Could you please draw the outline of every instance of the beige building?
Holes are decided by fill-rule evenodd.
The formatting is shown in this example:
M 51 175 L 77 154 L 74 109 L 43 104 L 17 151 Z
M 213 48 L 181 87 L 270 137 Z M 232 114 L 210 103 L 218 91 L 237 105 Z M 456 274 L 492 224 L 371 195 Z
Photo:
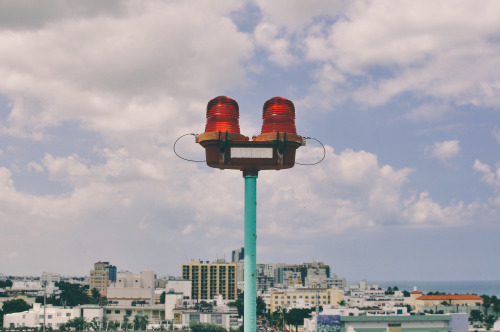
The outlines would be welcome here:
M 184 280 L 192 280 L 192 299 L 213 299 L 217 295 L 222 295 L 224 300 L 233 300 L 237 298 L 237 262 L 230 263 L 224 262 L 226 261 L 220 258 L 217 262 L 213 263 L 198 261 L 193 261 L 190 263 L 182 264 L 182 276 Z
M 107 268 L 108 264 L 103 262 L 98 262 L 94 264 L 94 269 L 90 270 L 89 283 L 89 295 L 92 296 L 92 289 L 97 289 L 102 297 L 107 297 L 107 292 L 109 277 L 109 271 Z
M 271 294 L 271 308 L 270 306 L 271 313 L 276 311 L 279 307 L 283 308 L 300 307 L 313 308 L 318 300 L 320 306 L 328 305 L 335 306 L 342 300 L 342 294 L 338 289 L 328 288 L 297 288 L 283 291 L 273 291 Z
M 433 306 L 443 304 L 449 305 L 468 306 L 477 306 L 483 304 L 483 298 L 476 295 L 471 294 L 467 294 L 457 295 L 445 294 L 447 295 L 422 295 L 416 298 L 415 303 L 415 307 L 418 309 L 422 307 L 429 306 Z

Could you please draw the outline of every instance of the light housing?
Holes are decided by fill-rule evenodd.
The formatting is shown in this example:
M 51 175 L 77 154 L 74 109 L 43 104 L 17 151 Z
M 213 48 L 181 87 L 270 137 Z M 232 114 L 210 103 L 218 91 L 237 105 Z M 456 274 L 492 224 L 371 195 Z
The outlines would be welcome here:
M 288 99 L 281 97 L 274 97 L 264 103 L 262 116 L 263 120 L 261 134 L 276 132 L 284 132 L 296 134 L 295 119 L 295 108 L 293 103 Z
M 226 96 L 218 96 L 208 102 L 207 106 L 206 115 L 207 120 L 205 129 L 205 133 L 210 132 L 219 132 L 240 133 L 239 120 L 239 108 L 236 101 Z

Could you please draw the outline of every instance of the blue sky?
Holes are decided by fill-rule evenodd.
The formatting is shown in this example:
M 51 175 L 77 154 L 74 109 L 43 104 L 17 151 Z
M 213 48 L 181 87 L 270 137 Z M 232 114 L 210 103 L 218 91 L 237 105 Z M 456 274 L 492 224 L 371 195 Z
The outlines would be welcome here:
M 350 280 L 498 280 L 500 275 L 499 243 L 500 231 L 500 7 L 499 1 L 253 1 L 88 1 L 4 2 L 0 7 L 0 273 L 37 275 L 44 271 L 72 275 L 85 275 L 97 260 L 106 260 L 122 269 L 138 272 L 150 266 L 158 275 L 180 275 L 181 263 L 194 259 L 230 258 L 230 252 L 243 245 L 243 180 L 239 172 L 214 170 L 201 163 L 189 163 L 176 157 L 171 146 L 183 134 L 204 132 L 206 102 L 222 94 L 239 102 L 241 132 L 249 137 L 260 133 L 262 104 L 271 97 L 282 96 L 295 102 L 297 133 L 322 140 L 328 156 L 320 165 L 259 173 L 258 183 L 258 262 L 302 263 L 317 260 L 330 264 L 335 273 Z M 186 158 L 203 159 L 203 149 L 189 136 L 180 141 L 178 149 Z M 298 151 L 298 161 L 309 162 L 320 159 L 322 150 L 314 141 Z

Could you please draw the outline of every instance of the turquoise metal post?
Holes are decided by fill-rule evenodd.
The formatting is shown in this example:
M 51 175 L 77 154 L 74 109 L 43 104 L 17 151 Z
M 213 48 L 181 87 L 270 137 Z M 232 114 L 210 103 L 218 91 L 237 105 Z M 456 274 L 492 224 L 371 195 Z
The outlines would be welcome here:
M 244 265 L 244 332 L 256 332 L 256 240 L 257 236 L 256 231 L 256 206 L 257 202 L 256 197 L 256 189 L 257 171 L 253 172 L 248 172 L 244 171 L 243 175 L 245 180 L 245 244 Z

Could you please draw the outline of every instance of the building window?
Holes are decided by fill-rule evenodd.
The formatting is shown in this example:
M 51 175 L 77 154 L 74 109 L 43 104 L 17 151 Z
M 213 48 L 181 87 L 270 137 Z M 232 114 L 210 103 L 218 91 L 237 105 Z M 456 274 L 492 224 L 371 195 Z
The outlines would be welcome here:
M 120 314 L 120 310 L 115 310 L 115 314 Z
M 218 325 L 222 325 L 222 315 L 211 315 L 211 323 L 214 324 Z
M 53 315 L 47 315 L 48 320 L 49 319 L 52 319 Z
M 112 312 L 112 310 L 106 310 L 107 315 L 108 314 L 111 314 Z
M 192 321 L 199 322 L 200 320 L 200 314 L 190 314 L 189 317 L 189 321 L 192 322 Z
M 71 317 L 71 313 L 66 313 L 66 317 Z

